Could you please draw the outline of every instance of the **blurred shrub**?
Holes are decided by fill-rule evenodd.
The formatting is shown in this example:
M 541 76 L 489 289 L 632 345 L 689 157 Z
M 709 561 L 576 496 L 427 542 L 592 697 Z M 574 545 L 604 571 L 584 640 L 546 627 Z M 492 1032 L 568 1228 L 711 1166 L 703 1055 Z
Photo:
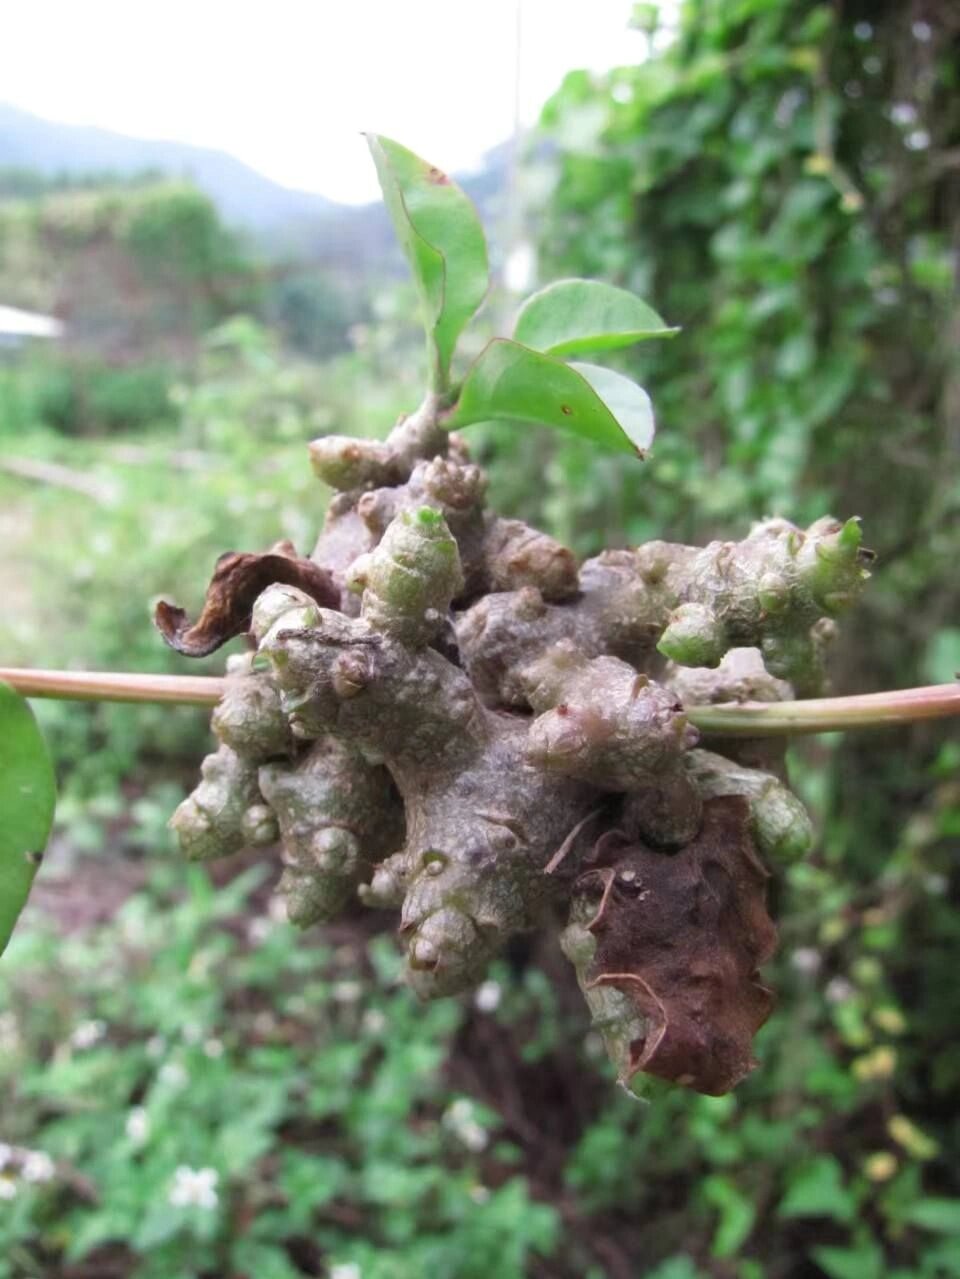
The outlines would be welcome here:
M 7 303 L 58 315 L 65 323 L 64 347 L 71 353 L 127 365 L 135 361 L 183 361 L 193 354 L 198 338 L 214 323 L 235 311 L 255 308 L 261 300 L 260 267 L 247 246 L 222 222 L 212 201 L 190 183 L 143 178 L 138 182 L 58 190 L 32 198 L 0 199 L 0 293 Z
M 329 272 L 303 265 L 281 268 L 278 278 L 267 291 L 264 307 L 286 344 L 301 355 L 315 359 L 325 359 L 350 349 L 350 328 L 368 317 L 368 308 L 358 289 L 350 291 Z
M 392 944 L 385 943 L 306 946 L 290 927 L 261 916 L 250 924 L 241 912 L 262 871 L 255 868 L 216 893 L 203 871 L 187 872 L 189 895 L 178 901 L 185 871 L 157 868 L 151 887 L 127 899 L 111 924 L 65 941 L 38 924 L 5 955 L 6 978 L 0 997 L 0 1087 L 5 1143 L 0 1148 L 0 1276 L 94 1274 L 100 1279 L 181 1279 L 202 1275 L 292 1279 L 305 1275 L 400 1279 L 423 1275 L 523 1279 L 531 1253 L 552 1253 L 559 1233 L 556 1209 L 532 1201 L 527 1180 L 515 1170 L 517 1149 L 498 1138 L 499 1116 L 451 1087 L 441 1075 L 447 1044 L 464 1013 L 453 1000 L 424 1007 L 400 987 L 400 964 Z
M 275 339 L 251 319 L 235 318 L 210 333 L 193 377 L 172 384 L 167 401 L 176 418 L 139 433 L 127 429 L 105 439 L 65 437 L 40 430 L 28 402 L 19 406 L 20 420 L 35 422 L 6 447 L 20 456 L 64 467 L 62 481 L 39 485 L 0 473 L 0 500 L 7 551 L 0 577 L 9 604 L 0 620 L 0 648 L 5 664 L 100 669 L 184 672 L 185 660 L 166 649 L 150 622 L 153 602 L 161 593 L 194 608 L 199 605 L 215 560 L 225 550 L 262 550 L 283 536 L 309 554 L 321 525 L 328 494 L 312 475 L 305 446 L 325 430 L 361 434 L 385 432 L 412 398 L 406 377 L 387 379 L 377 347 L 319 368 L 284 355 Z M 64 780 L 79 793 L 96 796 L 134 777 L 140 785 L 155 769 L 168 776 L 185 762 L 194 767 L 207 743 L 206 714 L 188 709 L 47 703 L 40 707 Z M 223 655 L 189 669 L 221 672 Z M 68 487 L 74 472 L 84 492 Z
M 64 357 L 47 353 L 38 353 L 0 369 L 0 435 L 16 436 L 38 425 L 68 434 L 97 436 L 126 431 L 137 431 L 171 422 L 176 413 L 168 395 L 175 371 L 168 363 L 140 363 L 115 366 L 101 360 Z
M 945 757 L 891 862 L 870 886 L 856 885 L 834 859 L 790 869 L 782 955 L 770 975 L 782 1005 L 758 1041 L 759 1068 L 733 1096 L 711 1099 L 655 1085 L 646 1104 L 614 1088 L 607 1059 L 558 952 L 498 962 L 473 999 L 419 1005 L 402 985 L 394 940 L 368 936 L 350 922 L 302 936 L 267 908 L 263 865 L 232 873 L 167 864 L 169 795 L 160 791 L 115 808 L 110 861 L 81 857 L 62 844 L 6 959 L 0 1002 L 0 1275 L 66 1279 L 79 1270 L 106 1279 L 198 1279 L 209 1276 L 487 1279 L 487 1274 L 548 1279 L 709 1279 L 821 1275 L 834 1279 L 941 1279 L 960 1273 L 958 1209 L 950 1164 L 960 1063 L 952 1031 L 960 1010 L 953 966 L 960 924 L 946 892 L 950 832 L 960 829 L 960 796 Z M 114 856 L 118 839 L 151 855 L 149 882 L 140 888 Z M 914 949 L 926 948 L 930 994 L 921 999 L 902 981 Z M 67 810 L 74 836 L 85 810 Z M 84 912 L 109 922 L 83 927 Z

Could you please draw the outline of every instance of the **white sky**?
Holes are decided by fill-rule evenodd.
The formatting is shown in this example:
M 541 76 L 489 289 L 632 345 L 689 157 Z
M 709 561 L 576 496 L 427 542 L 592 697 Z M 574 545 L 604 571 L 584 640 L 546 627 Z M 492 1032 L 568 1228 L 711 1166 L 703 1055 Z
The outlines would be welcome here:
M 518 3 L 521 13 L 521 119 L 530 123 L 567 70 L 577 66 L 600 70 L 642 58 L 644 37 L 627 29 L 631 0 L 319 0 L 0 0 L 0 99 L 55 120 L 96 125 L 136 136 L 177 140 L 229 151 L 279 182 L 350 202 L 379 198 L 372 167 L 358 133 L 366 128 L 393 136 L 444 168 L 469 170 L 487 148 L 512 134 Z

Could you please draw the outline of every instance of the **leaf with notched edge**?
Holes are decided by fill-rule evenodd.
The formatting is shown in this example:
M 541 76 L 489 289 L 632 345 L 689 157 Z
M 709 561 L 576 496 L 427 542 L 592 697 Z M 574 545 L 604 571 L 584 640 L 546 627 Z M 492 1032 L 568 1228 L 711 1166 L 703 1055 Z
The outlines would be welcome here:
M 297 587 L 309 595 L 322 607 L 340 609 L 340 594 L 329 572 L 308 559 L 299 557 L 289 541 L 280 541 L 266 554 L 226 552 L 218 559 L 199 618 L 192 624 L 184 610 L 166 601 L 157 603 L 154 616 L 155 624 L 168 645 L 186 656 L 201 657 L 210 654 L 229 640 L 249 629 L 252 609 L 257 597 L 270 585 L 281 584 Z
M 677 853 L 667 854 L 637 844 L 601 853 L 602 863 L 588 870 L 574 885 L 573 917 L 581 920 L 595 943 L 590 963 L 579 973 L 586 995 L 613 987 L 619 994 L 631 1032 L 620 1038 L 623 1059 L 617 1063 L 625 1080 L 640 1070 L 713 1096 L 728 1092 L 753 1068 L 752 1039 L 772 1009 L 772 994 L 760 983 L 757 969 L 775 950 L 776 932 L 765 905 L 767 872 L 757 858 L 749 832 L 749 808 L 742 796 L 707 800 L 700 834 Z

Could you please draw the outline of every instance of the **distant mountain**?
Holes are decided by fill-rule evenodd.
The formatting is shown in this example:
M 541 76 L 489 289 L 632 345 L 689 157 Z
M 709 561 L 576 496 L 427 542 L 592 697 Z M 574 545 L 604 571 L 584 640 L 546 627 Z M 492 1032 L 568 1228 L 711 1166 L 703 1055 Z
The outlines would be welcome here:
M 0 168 L 23 168 L 47 175 L 96 173 L 131 176 L 148 171 L 189 178 L 214 200 L 226 221 L 258 233 L 268 233 L 293 223 L 317 220 L 346 211 L 346 207 L 318 195 L 284 187 L 225 152 L 168 141 L 138 139 L 98 128 L 56 123 L 0 102 Z
M 74 126 L 47 120 L 0 102 L 0 169 L 26 170 L 48 177 L 70 176 L 78 179 L 87 175 L 133 177 L 149 173 L 189 178 L 211 198 L 227 222 L 256 236 L 271 257 L 301 257 L 338 267 L 340 271 L 401 269 L 401 259 L 385 208 L 380 202 L 353 207 L 276 183 L 228 153 L 174 142 L 137 139 L 96 127 Z M 505 142 L 490 150 L 480 171 L 456 178 L 477 204 L 489 231 L 495 222 L 509 174 L 510 144 Z

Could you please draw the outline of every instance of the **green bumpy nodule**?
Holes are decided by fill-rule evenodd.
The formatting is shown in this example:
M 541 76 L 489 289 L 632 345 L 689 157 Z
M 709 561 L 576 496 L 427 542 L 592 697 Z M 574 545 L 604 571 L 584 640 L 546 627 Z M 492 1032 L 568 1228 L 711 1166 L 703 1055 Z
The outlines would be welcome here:
M 415 646 L 426 644 L 437 632 L 445 621 L 451 602 L 463 588 L 463 577 L 456 543 L 441 513 L 427 505 L 414 510 L 401 512 L 389 525 L 378 547 L 355 562 L 347 576 L 347 584 L 352 591 L 363 591 L 362 616 L 376 629 L 392 637 Z

